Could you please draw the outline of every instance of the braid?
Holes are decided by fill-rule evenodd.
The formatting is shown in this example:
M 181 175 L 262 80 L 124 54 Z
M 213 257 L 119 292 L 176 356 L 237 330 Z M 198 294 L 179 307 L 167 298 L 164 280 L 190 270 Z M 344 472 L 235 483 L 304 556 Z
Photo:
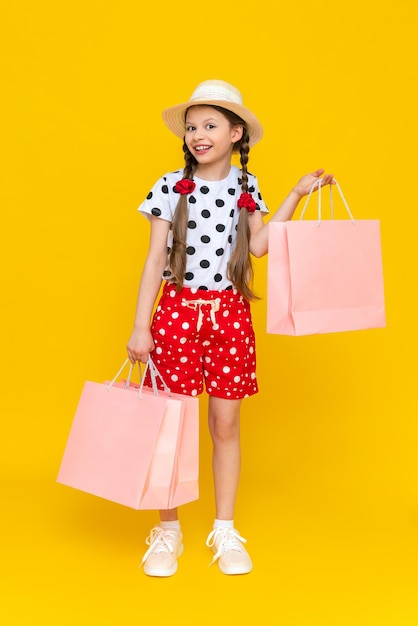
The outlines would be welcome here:
M 234 285 L 246 299 L 251 300 L 256 298 L 250 286 L 253 280 L 253 269 L 250 254 L 249 244 L 250 240 L 250 233 L 248 211 L 241 208 L 237 226 L 237 234 L 236 245 L 228 265 L 228 274 L 230 279 Z M 248 129 L 244 125 L 243 136 L 240 142 L 240 159 L 242 176 L 241 185 L 241 189 L 243 193 L 248 193 L 248 173 L 247 169 L 249 149 L 250 150 Z
M 196 171 L 197 162 L 195 158 L 189 150 L 185 142 L 184 141 L 183 148 L 185 162 L 185 166 L 183 178 L 192 180 L 194 175 L 195 169 Z
M 248 193 L 248 177 L 247 166 L 249 158 L 248 156 L 250 148 L 249 143 L 249 136 L 248 131 L 245 127 L 244 129 L 242 138 L 240 142 L 240 159 L 242 175 L 242 185 L 241 183 L 242 192 Z
M 180 291 L 183 285 L 185 271 L 186 269 L 186 247 L 187 233 L 188 211 L 188 201 L 186 195 L 180 195 L 178 203 L 175 211 L 172 225 L 173 241 L 169 257 L 169 266 L 176 286 L 176 290 Z M 197 161 L 190 152 L 184 141 L 183 148 L 185 164 L 183 178 L 192 180 L 197 166 Z

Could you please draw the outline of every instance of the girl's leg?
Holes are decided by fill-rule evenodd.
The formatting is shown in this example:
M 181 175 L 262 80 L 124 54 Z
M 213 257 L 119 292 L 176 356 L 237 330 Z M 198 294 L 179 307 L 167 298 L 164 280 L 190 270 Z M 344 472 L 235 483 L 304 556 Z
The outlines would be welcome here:
M 242 400 L 229 400 L 210 396 L 209 401 L 209 428 L 213 443 L 213 455 L 212 459 L 215 494 L 216 512 L 216 518 L 222 520 L 233 520 L 240 475 L 241 456 L 240 447 L 240 408 Z
M 241 400 L 230 400 L 209 396 L 209 426 L 213 444 L 213 469 L 216 509 L 216 517 L 213 529 L 208 536 L 206 544 L 215 553 L 212 562 L 217 561 L 222 572 L 226 574 L 248 574 L 252 569 L 252 562 L 243 545 L 246 540 L 234 529 L 234 513 L 240 475 L 241 458 L 240 445 L 240 412 Z
M 160 510 L 159 514 L 160 516 L 160 521 L 162 522 L 166 522 L 177 521 L 178 519 L 178 512 L 176 507 L 175 509 L 165 510 Z

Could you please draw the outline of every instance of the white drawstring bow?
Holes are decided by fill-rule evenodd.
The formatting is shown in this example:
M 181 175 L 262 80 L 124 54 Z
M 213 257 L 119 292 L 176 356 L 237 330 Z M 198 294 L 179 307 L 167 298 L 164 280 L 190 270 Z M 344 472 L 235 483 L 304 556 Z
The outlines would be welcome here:
M 220 307 L 220 299 L 216 298 L 215 300 L 209 300 L 201 299 L 191 300 L 183 299 L 182 302 L 183 305 L 193 309 L 196 311 L 198 307 L 197 331 L 199 331 L 202 325 L 203 321 L 203 312 L 201 307 L 204 305 L 210 306 L 210 317 L 213 327 L 215 327 L 217 323 L 215 314 L 219 311 Z

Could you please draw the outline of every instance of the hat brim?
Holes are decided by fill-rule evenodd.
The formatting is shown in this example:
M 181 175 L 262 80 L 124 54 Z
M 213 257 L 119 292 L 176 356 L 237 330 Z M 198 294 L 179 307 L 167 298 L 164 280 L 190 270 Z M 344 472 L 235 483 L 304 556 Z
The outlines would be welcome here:
M 176 105 L 167 109 L 162 112 L 163 119 L 168 128 L 177 136 L 182 139 L 185 137 L 185 114 L 188 108 L 192 106 L 199 106 L 212 105 L 221 107 L 231 111 L 237 115 L 246 122 L 249 134 L 249 143 L 251 147 L 261 140 L 263 133 L 263 129 L 260 123 L 253 113 L 243 106 L 237 103 L 227 102 L 224 100 L 194 100 Z

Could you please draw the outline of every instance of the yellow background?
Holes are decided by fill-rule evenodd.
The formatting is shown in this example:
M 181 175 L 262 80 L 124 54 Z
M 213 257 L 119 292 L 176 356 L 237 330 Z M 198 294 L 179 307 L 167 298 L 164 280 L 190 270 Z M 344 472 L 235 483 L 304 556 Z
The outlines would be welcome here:
M 400 0 L 392 6 L 377 1 L 323 2 L 220 1 L 205 3 L 22 0 L 2 4 L 1 22 L 1 368 L 1 623 L 6 624 L 131 624 L 153 619 L 153 623 L 196 624 L 207 619 L 220 624 L 243 624 L 407 626 L 418 624 L 417 571 L 418 555 L 416 293 L 417 10 L 415 1 Z M 229 578 L 207 565 L 211 557 L 204 541 L 214 518 L 209 445 L 202 397 L 201 498 L 181 511 L 186 547 L 176 576 L 166 580 L 148 579 L 137 566 L 145 548 L 144 540 L 156 518 L 155 512 L 137 512 L 57 484 L 55 480 L 80 391 L 86 379 L 100 381 L 113 375 L 122 363 L 133 318 L 138 281 L 147 247 L 148 225 L 135 210 L 159 175 L 182 164 L 181 143 L 162 125 L 161 109 L 187 99 L 197 83 L 212 77 L 235 83 L 265 126 L 265 138 L 250 154 L 250 171 L 257 173 L 264 198 L 272 211 L 302 174 L 322 166 L 337 177 L 355 217 L 381 220 L 387 317 L 387 329 L 297 338 L 266 334 L 266 258 L 256 262 L 256 289 L 263 299 L 252 306 L 258 339 L 260 394 L 246 402 L 243 411 L 243 474 L 235 524 L 247 540 L 256 567 L 250 576 Z

